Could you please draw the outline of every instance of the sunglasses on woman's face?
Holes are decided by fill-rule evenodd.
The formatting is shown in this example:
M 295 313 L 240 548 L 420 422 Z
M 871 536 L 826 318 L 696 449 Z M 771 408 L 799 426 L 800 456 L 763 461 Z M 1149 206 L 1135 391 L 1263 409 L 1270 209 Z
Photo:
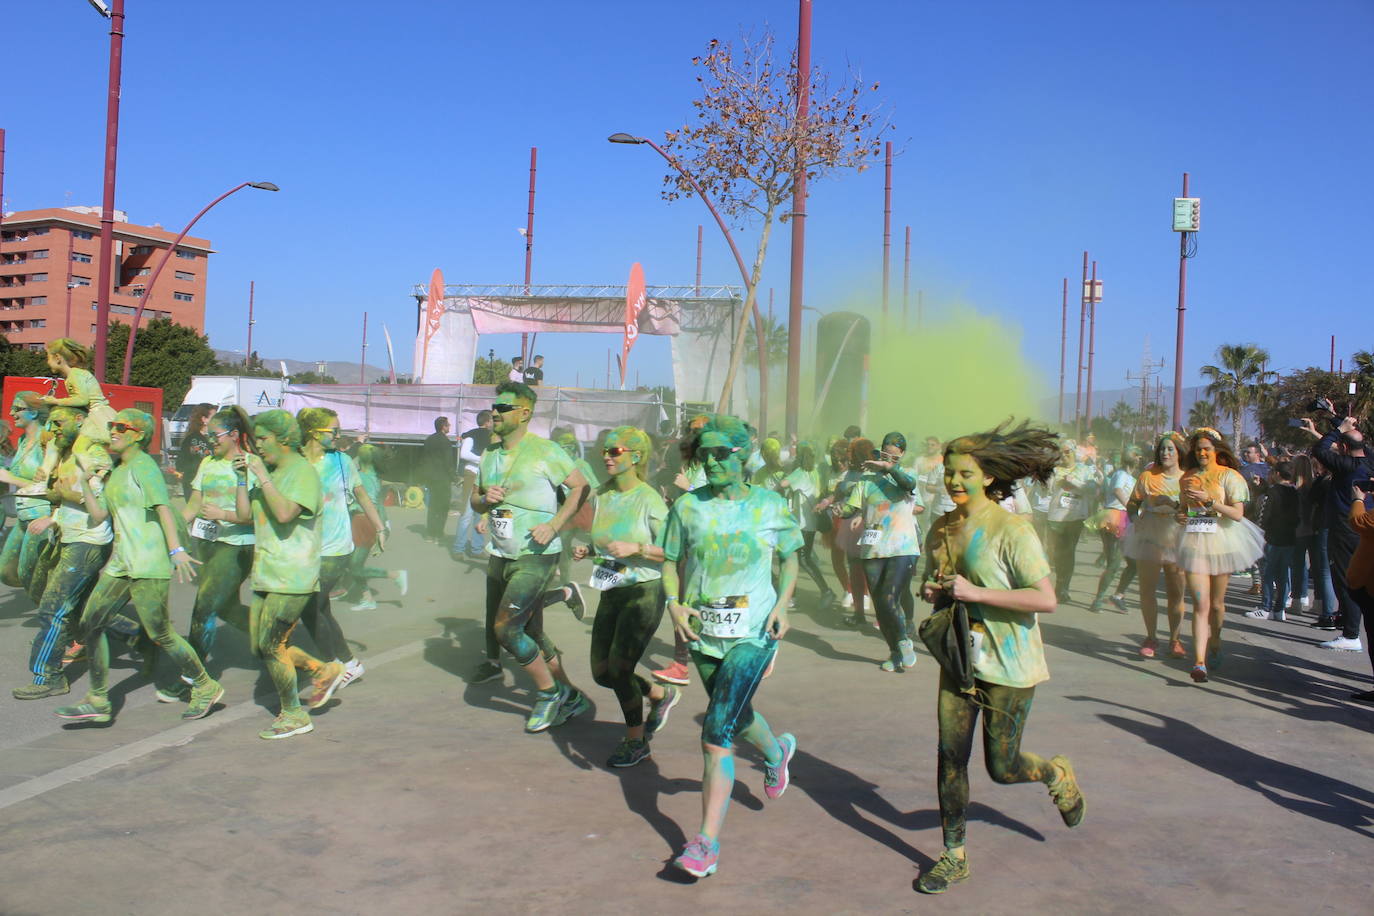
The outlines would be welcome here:
M 510 403 L 494 403 L 491 409 L 495 412 L 503 414 L 520 408 L 521 405 Z
M 625 447 L 608 447 L 603 449 L 602 453 L 604 457 L 617 458 L 630 452 L 631 450 Z
M 128 423 L 120 421 L 110 421 L 107 425 L 110 432 L 115 433 L 126 433 L 132 431 L 137 431 L 137 427 Z
M 699 447 L 697 450 L 697 455 L 703 462 L 709 459 L 713 459 L 718 463 L 723 463 L 732 455 L 740 450 L 740 447 L 718 446 L 712 446 L 710 447 Z
M 218 439 L 234 435 L 233 431 L 227 430 L 220 431 L 211 431 L 211 436 Z

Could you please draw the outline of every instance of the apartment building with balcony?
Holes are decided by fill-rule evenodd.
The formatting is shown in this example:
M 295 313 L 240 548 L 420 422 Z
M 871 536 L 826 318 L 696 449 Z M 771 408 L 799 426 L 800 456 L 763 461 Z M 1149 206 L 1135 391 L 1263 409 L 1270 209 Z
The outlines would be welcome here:
M 98 207 L 65 207 L 5 213 L 0 223 L 0 332 L 13 344 L 40 351 L 49 340 L 67 336 L 90 346 L 95 340 L 96 292 L 99 273 L 100 212 Z M 160 226 L 142 226 L 128 222 L 126 214 L 116 210 L 110 320 L 128 322 L 145 295 L 153 270 L 177 237 Z M 164 317 L 203 333 L 209 255 L 213 253 L 208 240 L 187 236 L 176 248 L 145 305 L 143 321 Z

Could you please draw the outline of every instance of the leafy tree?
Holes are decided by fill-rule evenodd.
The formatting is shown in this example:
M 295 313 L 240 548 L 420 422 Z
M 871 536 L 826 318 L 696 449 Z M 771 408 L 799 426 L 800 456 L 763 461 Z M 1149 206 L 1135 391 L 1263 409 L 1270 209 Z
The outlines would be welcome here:
M 47 364 L 45 352 L 41 351 L 32 351 L 23 346 L 10 343 L 4 335 L 0 333 L 0 376 L 48 376 L 52 374 Z
M 768 315 L 761 316 L 764 328 L 767 362 L 770 366 L 786 365 L 788 352 L 788 329 L 780 320 Z M 755 352 L 757 348 L 755 326 L 751 323 L 747 327 L 745 348 L 749 352 Z
M 1366 417 L 1374 410 L 1374 353 L 1367 350 L 1359 350 L 1353 354 L 1351 362 L 1355 374 L 1356 392 L 1353 401 L 1353 410 L 1357 416 Z
M 1214 428 L 1219 425 L 1219 413 L 1215 404 L 1207 400 L 1199 400 L 1194 402 L 1189 411 L 1187 423 L 1190 430 L 1202 427 L 1209 427 Z
M 131 385 L 162 388 L 165 411 L 179 406 L 190 386 L 192 376 L 213 374 L 219 364 L 205 336 L 188 327 L 174 323 L 169 319 L 154 319 L 141 324 L 135 343 L 130 376 Z M 123 357 L 129 337 L 129 326 L 121 322 L 110 322 L 107 349 L 106 382 L 118 384 L 122 379 Z
M 1297 446 L 1308 446 L 1312 441 L 1308 435 L 1290 426 L 1289 421 L 1306 416 L 1317 419 L 1309 408 L 1317 397 L 1329 397 L 1337 404 L 1338 410 L 1344 409 L 1341 397 L 1346 391 L 1346 381 L 1339 375 L 1317 367 L 1309 367 L 1281 376 L 1275 386 L 1275 393 L 1271 403 L 1260 410 L 1259 419 L 1269 438 L 1277 442 Z
M 474 363 L 473 384 L 496 385 L 507 380 L 512 367 L 509 362 L 495 358 L 493 354 L 486 357 L 478 357 Z
M 746 329 L 755 307 L 757 290 L 775 220 L 788 221 L 796 173 L 804 172 L 809 182 L 841 168 L 861 170 L 881 152 L 881 137 L 889 125 L 865 106 L 865 97 L 879 88 L 852 75 L 833 93 L 824 74 L 818 68 L 800 75 L 794 53 L 784 65 L 775 59 L 773 35 L 766 31 L 760 40 L 741 39 L 739 47 L 712 38 L 704 55 L 692 59 L 703 95 L 694 101 L 695 121 L 665 134 L 664 148 L 673 164 L 695 178 L 703 190 L 737 226 L 750 218 L 762 219 L 747 296 L 736 333 L 719 407 L 726 406 L 744 351 Z M 694 195 L 693 183 L 675 169 L 664 178 L 664 198 L 670 201 Z M 796 90 L 803 78 L 810 82 L 810 107 L 805 119 L 797 117 Z
M 1145 411 L 1141 415 L 1140 424 L 1142 431 L 1148 428 L 1150 432 L 1149 442 L 1152 444 L 1163 431 L 1169 427 L 1168 411 L 1161 403 L 1146 403 Z
M 1123 443 L 1134 442 L 1137 438 L 1142 416 L 1126 400 L 1119 400 L 1110 411 L 1107 418 L 1116 429 Z
M 1219 409 L 1228 414 L 1232 421 L 1233 432 L 1232 445 L 1239 449 L 1245 413 L 1248 409 L 1262 407 L 1269 400 L 1271 387 L 1278 374 L 1266 368 L 1269 358 L 1268 352 L 1255 344 L 1222 344 L 1217 351 L 1218 365 L 1202 366 L 1201 375 L 1208 380 L 1207 392 Z

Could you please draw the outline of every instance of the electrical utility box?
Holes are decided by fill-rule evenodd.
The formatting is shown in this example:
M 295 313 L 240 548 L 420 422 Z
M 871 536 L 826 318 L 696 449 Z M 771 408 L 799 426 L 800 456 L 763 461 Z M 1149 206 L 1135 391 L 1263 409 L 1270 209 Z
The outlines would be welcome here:
M 1173 232 L 1189 232 L 1198 231 L 1200 227 L 1200 198 L 1173 198 Z

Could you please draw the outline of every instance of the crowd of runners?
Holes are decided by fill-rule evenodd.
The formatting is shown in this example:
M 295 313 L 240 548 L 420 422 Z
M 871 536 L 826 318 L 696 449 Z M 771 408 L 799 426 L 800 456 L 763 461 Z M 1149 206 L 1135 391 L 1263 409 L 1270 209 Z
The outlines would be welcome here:
M 1276 618 L 1306 606 L 1310 571 L 1321 609 L 1317 625 L 1346 628 L 1328 647 L 1358 648 L 1360 611 L 1374 614 L 1374 539 L 1363 496 L 1374 489 L 1355 420 L 1332 418 L 1327 433 L 1304 421 L 1316 441 L 1310 455 L 1270 455 L 1256 444 L 1241 461 L 1216 429 L 1165 434 L 1146 456 L 1129 448 L 1113 456 L 1025 422 L 909 447 L 901 431 L 869 439 L 855 426 L 829 441 L 781 443 L 732 416 L 702 415 L 668 438 L 626 426 L 605 431 L 588 453 L 569 430 L 544 438 L 530 431 L 538 394 L 521 381 L 506 381 L 454 457 L 443 418 L 426 449 L 459 480 L 460 519 L 452 556 L 485 556 L 485 655 L 469 681 L 497 682 L 508 656 L 534 685 L 526 732 L 555 728 L 591 708 L 544 626 L 544 609 L 563 602 L 579 618 L 594 614 L 587 648 L 592 679 L 615 696 L 626 728 L 606 765 L 627 768 L 645 759 L 694 676 L 705 689 L 701 826 L 673 863 L 697 878 L 716 871 L 739 739 L 756 748 L 765 760 L 764 791 L 770 800 L 786 792 L 799 739 L 766 720 L 754 699 L 777 662 L 801 573 L 814 585 L 818 611 L 851 628 L 875 626 L 885 648 L 874 670 L 899 675 L 918 663 L 917 601 L 967 610 L 968 683 L 942 661 L 938 693 L 938 795 L 945 850 L 918 886 L 934 894 L 970 876 L 965 840 L 969 758 L 980 713 L 988 773 L 999 783 L 1041 782 L 1069 828 L 1083 822 L 1086 801 L 1067 756 L 1041 757 L 1020 748 L 1035 689 L 1049 677 L 1037 616 L 1068 604 L 1079 540 L 1086 530 L 1100 538 L 1102 567 L 1087 612 L 1127 611 L 1127 589 L 1135 581 L 1144 630 L 1139 657 L 1189 659 L 1193 681 L 1205 682 L 1221 663 L 1226 594 L 1230 577 L 1250 570 L 1263 603 L 1253 614 Z M 150 678 L 164 653 L 180 679 L 156 685 L 159 701 L 184 704 L 187 720 L 209 715 L 225 694 L 203 664 L 222 622 L 242 630 L 277 690 L 281 709 L 260 737 L 279 740 L 312 731 L 311 713 L 363 674 L 330 605 L 350 590 L 372 608 L 371 580 L 387 578 L 404 596 L 408 575 L 366 565 L 388 534 L 373 445 L 341 450 L 338 416 L 324 408 L 247 414 L 231 407 L 204 418 L 205 452 L 175 507 L 161 469 L 146 449 L 155 425 L 141 410 L 111 411 L 81 346 L 63 339 L 48 345 L 49 366 L 67 381 L 68 398 L 21 393 L 10 407 L 22 435 L 0 480 L 15 489 L 15 518 L 0 555 L 0 581 L 26 591 L 38 610 L 27 684 L 12 691 L 19 700 L 68 695 L 68 665 L 85 658 L 88 684 L 81 700 L 54 710 L 62 720 L 110 723 L 110 652 L 131 651 Z M 675 642 L 673 663 L 645 677 L 638 670 L 666 612 Z M 187 636 L 173 629 L 168 598 L 171 578 L 197 583 Z M 431 489 L 428 538 L 441 540 L 451 498 L 448 478 Z M 304 620 L 319 657 L 292 643 L 296 623 Z M 592 608 L 571 564 L 591 560 L 586 588 L 599 594 Z M 1167 613 L 1167 651 L 1158 638 L 1160 593 Z M 1187 604 L 1192 608 L 1191 634 L 1182 632 Z

